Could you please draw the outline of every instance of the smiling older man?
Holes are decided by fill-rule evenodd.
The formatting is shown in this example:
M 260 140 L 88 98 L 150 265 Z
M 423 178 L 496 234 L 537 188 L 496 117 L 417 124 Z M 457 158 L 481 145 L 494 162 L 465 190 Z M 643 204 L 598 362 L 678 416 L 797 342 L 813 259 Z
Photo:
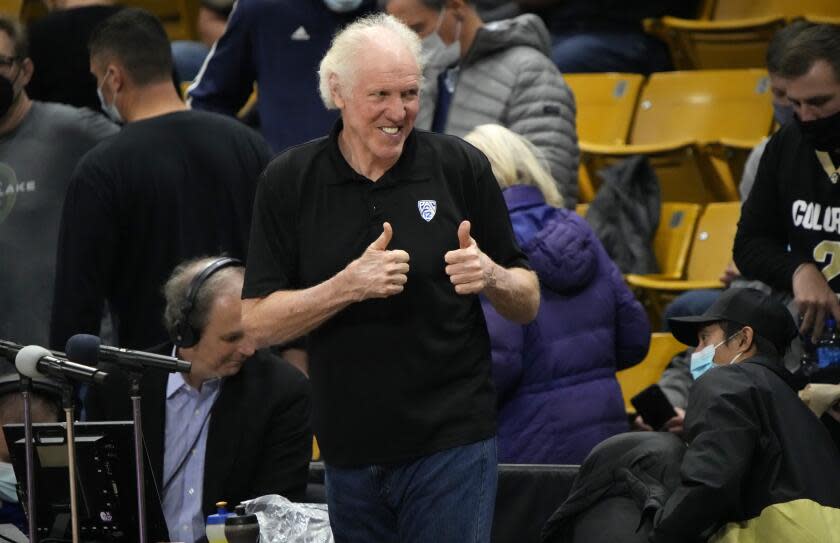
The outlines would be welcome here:
M 488 541 L 496 488 L 495 396 L 491 382 L 489 339 L 477 294 L 484 294 L 503 316 L 524 323 L 534 318 L 539 304 L 538 283 L 514 239 L 502 196 L 485 156 L 458 138 L 414 130 L 421 76 L 420 41 L 412 31 L 392 17 L 381 14 L 358 20 L 336 36 L 320 67 L 320 92 L 327 107 L 339 109 L 341 116 L 330 135 L 288 151 L 271 162 L 259 184 L 243 297 L 246 329 L 262 345 L 282 343 L 307 333 L 313 396 L 313 422 L 325 461 L 330 520 L 337 541 Z

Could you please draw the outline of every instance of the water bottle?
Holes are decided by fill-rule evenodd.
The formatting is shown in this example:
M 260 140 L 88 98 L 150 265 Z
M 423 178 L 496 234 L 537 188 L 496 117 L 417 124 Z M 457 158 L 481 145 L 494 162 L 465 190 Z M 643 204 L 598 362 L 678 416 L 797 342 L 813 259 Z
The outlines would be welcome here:
M 229 543 L 225 535 L 225 521 L 227 517 L 231 515 L 226 509 L 227 502 L 220 501 L 216 503 L 217 513 L 207 517 L 206 528 L 206 535 L 209 543 Z
M 802 354 L 800 358 L 800 364 L 799 373 L 806 378 L 808 378 L 816 372 L 818 368 L 818 358 L 815 344 L 811 340 L 811 336 L 808 334 L 800 335 L 800 339 L 802 347 Z
M 838 333 L 836 322 L 833 318 L 826 319 L 826 327 L 824 332 L 817 345 L 817 351 L 818 367 L 821 369 L 833 366 L 840 366 L 840 333 Z
M 225 533 L 228 543 L 258 543 L 260 539 L 260 529 L 257 518 L 255 514 L 246 514 L 244 505 L 240 504 L 235 508 L 236 514 L 227 517 L 225 521 Z

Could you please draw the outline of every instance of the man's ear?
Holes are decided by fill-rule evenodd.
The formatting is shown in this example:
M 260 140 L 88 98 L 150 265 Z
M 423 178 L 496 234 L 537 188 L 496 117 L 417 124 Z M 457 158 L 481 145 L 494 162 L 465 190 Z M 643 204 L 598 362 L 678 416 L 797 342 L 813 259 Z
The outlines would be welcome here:
M 20 62 L 21 72 L 18 80 L 23 88 L 28 85 L 34 73 L 34 64 L 31 59 L 27 57 Z
M 113 63 L 107 65 L 105 73 L 111 72 L 110 78 L 110 85 L 113 91 L 118 92 L 123 91 L 126 81 L 126 73 L 120 65 Z
M 339 109 L 342 110 L 344 109 L 346 102 L 342 95 L 342 91 L 337 75 L 333 72 L 329 77 L 329 86 L 332 100 Z
M 738 349 L 744 352 L 754 345 L 755 333 L 753 328 L 749 326 L 745 326 L 740 334 L 739 345 Z

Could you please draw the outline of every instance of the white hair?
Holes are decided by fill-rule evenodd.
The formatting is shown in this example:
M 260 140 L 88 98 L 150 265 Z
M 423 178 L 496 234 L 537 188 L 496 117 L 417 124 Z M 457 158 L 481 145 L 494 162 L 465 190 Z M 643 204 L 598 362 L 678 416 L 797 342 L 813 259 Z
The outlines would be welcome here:
M 354 76 L 359 60 L 364 58 L 363 51 L 374 43 L 395 50 L 401 46 L 409 51 L 417 63 L 418 71 L 422 73 L 421 42 L 417 34 L 393 16 L 383 13 L 378 13 L 360 18 L 338 32 L 333 39 L 330 47 L 321 61 L 318 72 L 319 78 L 319 91 L 323 102 L 327 109 L 337 109 L 331 93 L 330 80 L 334 75 L 344 89 L 352 89 L 354 82 Z
M 483 124 L 474 129 L 463 138 L 484 153 L 490 162 L 493 173 L 502 189 L 519 184 L 534 186 L 539 188 L 548 204 L 557 207 L 563 207 L 563 199 L 551 174 L 548 164 L 540 150 L 524 137 L 500 125 L 494 124 Z

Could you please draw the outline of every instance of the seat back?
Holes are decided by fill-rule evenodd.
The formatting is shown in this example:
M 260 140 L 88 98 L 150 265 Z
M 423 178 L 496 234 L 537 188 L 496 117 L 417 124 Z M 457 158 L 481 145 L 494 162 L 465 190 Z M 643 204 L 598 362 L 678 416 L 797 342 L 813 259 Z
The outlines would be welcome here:
M 740 202 L 720 202 L 708 204 L 700 217 L 694 236 L 686 272 L 686 280 L 717 280 L 732 260 L 732 250 L 741 208 Z
M 675 20 L 667 17 L 662 20 L 665 37 L 671 51 L 675 68 L 679 70 L 712 69 L 760 68 L 766 66 L 766 53 L 768 45 L 774 34 L 785 25 L 785 19 L 781 17 L 774 17 L 744 20 L 741 24 L 734 25 L 729 21 L 710 21 L 703 25 L 680 24 Z
M 145 9 L 159 18 L 164 27 L 170 40 L 194 40 L 198 39 L 197 28 L 197 22 L 200 0 L 117 0 L 117 4 Z
M 659 266 L 661 276 L 671 279 L 679 279 L 683 276 L 693 237 L 694 232 L 701 209 L 700 204 L 676 202 L 665 202 L 661 205 L 660 220 L 653 242 L 653 250 Z
M 630 133 L 629 144 L 654 144 L 664 142 L 690 140 L 703 142 L 718 140 L 724 138 L 757 142 L 769 134 L 773 123 L 773 114 L 767 72 L 761 69 L 745 69 L 741 70 L 712 70 L 654 73 L 642 90 Z
M 644 77 L 637 74 L 611 73 L 595 73 L 591 74 L 564 74 L 564 78 L 574 93 L 577 112 L 577 132 L 580 140 L 600 144 L 622 144 L 626 143 L 637 101 Z
M 21 16 L 23 5 L 23 0 L 0 0 L 0 14 L 12 17 L 13 18 L 18 18 Z
M 658 381 L 673 356 L 686 349 L 685 345 L 676 340 L 671 333 L 652 333 L 650 344 L 647 356 L 639 364 L 617 372 L 616 376 L 621 388 L 627 413 L 636 412 L 629 400 L 645 389 Z
M 840 15 L 840 3 L 835 0 L 717 0 L 711 10 L 711 20 L 728 20 L 774 16 L 778 16 L 790 18 L 807 14 L 829 16 Z

